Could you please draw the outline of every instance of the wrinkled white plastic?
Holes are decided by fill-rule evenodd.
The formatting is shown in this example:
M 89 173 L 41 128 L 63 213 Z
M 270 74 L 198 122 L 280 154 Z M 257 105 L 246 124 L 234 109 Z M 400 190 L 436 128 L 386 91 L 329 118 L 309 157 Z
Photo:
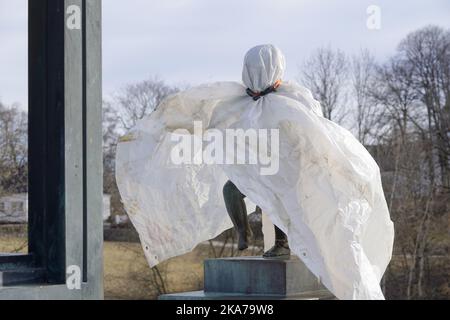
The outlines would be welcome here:
M 274 46 L 266 45 L 254 48 L 247 54 L 243 74 L 244 85 L 233 82 L 222 82 L 199 86 L 167 98 L 151 115 L 140 121 L 123 142 L 118 144 L 116 163 L 117 182 L 124 205 L 139 234 L 148 263 L 153 266 L 166 259 L 189 252 L 199 243 L 213 238 L 232 226 L 225 208 L 222 192 L 223 185 L 229 179 L 254 203 L 258 204 L 271 220 L 287 234 L 292 250 L 338 299 L 384 299 L 379 283 L 391 257 L 394 232 L 383 192 L 378 166 L 368 152 L 350 132 L 323 117 L 320 106 L 308 90 L 292 82 L 284 82 L 277 91 L 255 101 L 245 93 L 247 87 L 255 91 L 263 90 L 282 77 L 285 67 L 284 56 Z M 174 143 L 169 139 L 175 129 L 187 129 L 193 133 L 193 120 L 202 121 L 205 128 L 280 129 L 280 171 L 274 175 L 260 175 L 259 165 L 173 165 L 170 156 Z

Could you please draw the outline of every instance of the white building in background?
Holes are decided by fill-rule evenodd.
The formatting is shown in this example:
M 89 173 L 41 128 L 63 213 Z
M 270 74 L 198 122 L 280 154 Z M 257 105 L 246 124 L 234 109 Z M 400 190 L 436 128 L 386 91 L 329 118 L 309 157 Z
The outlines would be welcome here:
M 110 218 L 111 214 L 111 195 L 105 194 L 103 194 L 103 220 L 104 222 Z
M 114 223 L 117 225 L 122 225 L 128 223 L 129 219 L 130 218 L 126 215 L 115 215 L 114 218 Z
M 0 197 L 0 224 L 13 223 L 27 223 L 28 219 L 28 194 L 14 194 L 9 196 Z
M 21 194 L 16 194 L 0 197 L 0 224 L 7 224 L 12 223 L 16 224 L 27 223 L 28 221 L 28 194 L 25 193 Z M 104 193 L 103 198 L 103 220 L 105 221 L 109 218 L 111 214 L 110 209 L 110 202 L 111 196 Z

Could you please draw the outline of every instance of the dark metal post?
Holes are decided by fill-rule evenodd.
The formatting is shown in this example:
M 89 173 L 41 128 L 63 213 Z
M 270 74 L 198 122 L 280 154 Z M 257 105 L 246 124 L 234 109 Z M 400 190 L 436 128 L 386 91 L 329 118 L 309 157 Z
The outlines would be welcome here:
M 102 250 L 103 239 L 102 224 L 102 144 L 101 115 L 102 109 L 101 86 L 101 0 L 29 0 L 29 233 L 29 252 L 33 259 L 33 267 L 44 271 L 43 276 L 30 286 L 0 287 L 0 298 L 27 299 L 51 298 L 74 299 L 98 299 L 103 297 Z M 69 266 L 81 269 L 82 284 L 81 289 L 72 289 L 65 286 Z M 0 258 L 0 277 L 3 263 Z M 13 258 L 9 257 L 9 267 Z

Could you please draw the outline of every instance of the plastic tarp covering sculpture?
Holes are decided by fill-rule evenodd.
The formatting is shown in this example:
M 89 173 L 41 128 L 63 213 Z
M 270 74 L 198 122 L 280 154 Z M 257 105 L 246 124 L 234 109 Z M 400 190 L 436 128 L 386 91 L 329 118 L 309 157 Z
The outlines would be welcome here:
M 254 92 L 261 92 L 282 78 L 285 68 L 285 59 L 280 50 L 270 44 L 252 48 L 244 59 L 243 84 L 236 82 L 221 82 L 199 86 L 171 96 L 164 100 L 152 114 L 141 121 L 119 142 L 116 161 L 116 177 L 123 203 L 140 237 L 148 263 L 153 266 L 164 260 L 191 251 L 197 244 L 215 237 L 232 226 L 224 205 L 222 190 L 224 183 L 229 179 L 254 203 L 259 205 L 275 224 L 288 235 L 291 249 L 338 299 L 384 299 L 379 283 L 391 258 L 394 233 L 382 187 L 379 168 L 369 153 L 350 132 L 323 117 L 320 105 L 308 90 L 293 82 L 284 82 L 276 91 L 257 99 L 250 98 L 246 91 L 247 87 Z M 271 157 L 279 161 L 276 173 L 271 173 L 266 163 L 236 164 L 195 162 L 191 164 L 174 164 L 173 153 L 182 138 L 192 139 L 195 156 L 207 151 L 208 143 L 196 130 L 194 121 L 203 125 L 203 132 L 210 130 L 216 138 L 228 129 L 277 130 L 279 137 L 279 148 L 271 148 Z

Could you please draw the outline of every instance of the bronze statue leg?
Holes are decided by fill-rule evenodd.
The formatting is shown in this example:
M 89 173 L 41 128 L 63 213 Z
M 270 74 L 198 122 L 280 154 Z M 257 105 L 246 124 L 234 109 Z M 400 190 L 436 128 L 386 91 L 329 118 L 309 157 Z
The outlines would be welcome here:
M 234 184 L 229 180 L 225 185 L 223 189 L 223 193 L 226 206 L 229 215 L 231 219 L 238 234 L 238 250 L 244 250 L 248 248 L 248 242 L 252 235 L 252 232 L 248 220 L 246 206 L 244 201 L 245 197 Z
M 287 235 L 280 229 L 276 226 L 275 227 L 275 244 L 271 249 L 264 253 L 263 257 L 266 258 L 271 258 L 288 259 L 290 256 L 290 250 L 288 242 Z
M 279 241 L 283 241 L 287 242 L 288 241 L 287 239 L 287 235 L 280 229 L 275 225 L 275 239 Z
M 244 250 L 248 248 L 248 242 L 252 235 L 251 228 L 249 224 L 245 202 L 244 200 L 246 196 L 240 192 L 240 190 L 230 181 L 228 181 L 223 188 L 223 193 L 226 206 L 229 215 L 238 234 L 238 246 L 239 250 Z M 290 249 L 288 243 L 287 235 L 275 225 L 275 246 L 262 255 L 266 258 L 290 258 Z M 255 211 L 260 213 L 261 209 L 258 206 Z

